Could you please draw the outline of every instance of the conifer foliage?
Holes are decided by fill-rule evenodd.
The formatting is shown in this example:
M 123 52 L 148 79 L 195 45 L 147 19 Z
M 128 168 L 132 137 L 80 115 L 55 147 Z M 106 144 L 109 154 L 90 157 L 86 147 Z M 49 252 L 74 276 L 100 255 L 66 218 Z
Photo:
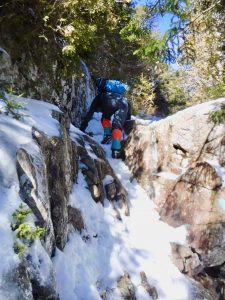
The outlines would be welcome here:
M 65 74 L 74 75 L 75 62 L 82 58 L 87 63 L 94 78 L 101 76 L 115 78 L 125 81 L 131 86 L 130 94 L 135 108 L 144 107 L 145 112 L 154 112 L 154 106 L 157 101 L 157 95 L 161 94 L 171 107 L 170 113 L 187 105 L 225 95 L 225 69 L 224 36 L 225 32 L 224 7 L 224 0 L 164 0 L 146 1 L 146 5 L 138 6 L 128 0 L 119 1 L 111 0 L 36 0 L 32 1 L 26 0 L 8 0 L 1 4 L 0 17 L 0 46 L 10 53 L 13 62 L 17 62 L 20 68 L 24 68 L 25 62 L 29 59 L 32 64 L 40 66 L 44 74 L 52 72 L 52 66 L 57 59 L 59 69 L 58 75 Z M 155 23 L 158 17 L 161 17 L 169 13 L 171 17 L 170 29 L 161 36 L 155 28 Z M 169 64 L 176 62 L 180 64 L 178 72 L 171 70 Z

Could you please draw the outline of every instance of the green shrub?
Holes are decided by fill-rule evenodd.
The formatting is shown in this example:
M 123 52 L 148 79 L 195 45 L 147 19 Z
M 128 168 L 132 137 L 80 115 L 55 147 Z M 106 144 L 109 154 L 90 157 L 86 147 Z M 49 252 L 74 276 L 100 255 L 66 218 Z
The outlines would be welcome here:
M 212 114 L 211 112 L 210 118 L 212 122 L 216 124 L 220 124 L 224 123 L 225 125 L 225 105 L 222 105 L 221 109 L 218 110 L 213 112 Z
M 13 214 L 12 214 L 14 222 L 11 225 L 12 230 L 17 232 L 16 233 L 16 237 L 21 241 L 15 241 L 14 245 L 14 249 L 15 253 L 19 255 L 20 257 L 23 256 L 27 249 L 27 246 L 30 246 L 33 242 L 33 241 L 42 237 L 43 237 L 44 233 L 45 233 L 44 228 L 37 226 L 36 226 L 30 222 L 26 221 L 25 222 L 26 217 L 33 211 L 31 209 L 27 208 L 22 204 L 21 204 L 18 210 L 17 208 Z
M 42 237 L 44 234 L 44 229 L 38 226 L 34 226 L 29 222 L 25 222 L 21 224 L 20 224 L 17 230 L 17 234 L 16 236 L 20 239 L 26 241 L 33 241 L 37 239 Z
M 18 254 L 19 257 L 23 257 L 27 249 L 26 245 L 24 245 L 24 244 L 17 241 L 14 243 L 14 244 L 13 248 L 15 253 Z
M 8 91 L 8 95 L 6 96 L 5 92 L 1 90 L 0 91 L 0 97 L 2 100 L 6 105 L 5 110 L 6 108 L 6 114 L 9 115 L 18 120 L 21 120 L 23 116 L 19 111 L 20 110 L 25 110 L 27 109 L 22 106 L 27 103 L 24 101 L 15 101 L 18 99 L 23 95 L 15 96 L 13 94 L 13 90 L 11 87 Z
M 154 112 L 154 96 L 155 98 L 154 88 L 152 82 L 150 82 L 149 78 L 142 73 L 133 83 L 133 85 L 127 95 L 130 100 L 132 104 L 132 109 L 134 114 L 150 114 Z
M 20 204 L 19 209 L 16 209 L 14 213 L 12 215 L 15 222 L 16 223 L 11 224 L 12 229 L 13 231 L 17 229 L 21 225 L 23 221 L 29 213 L 33 212 L 32 211 L 31 209 L 27 209 L 22 205 L 24 204 Z

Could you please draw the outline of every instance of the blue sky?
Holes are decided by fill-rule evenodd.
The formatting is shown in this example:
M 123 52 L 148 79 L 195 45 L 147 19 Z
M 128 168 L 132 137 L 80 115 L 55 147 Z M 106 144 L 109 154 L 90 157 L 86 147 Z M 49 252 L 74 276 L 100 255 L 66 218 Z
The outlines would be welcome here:
M 174 15 L 170 13 L 167 13 L 163 16 L 161 16 L 159 15 L 156 21 L 156 29 L 158 29 L 162 35 L 167 31 L 170 27 L 171 20 Z M 150 0 L 134 0 L 135 4 L 138 5 L 142 5 L 146 4 L 146 2 L 150 3 Z M 174 69 L 178 69 L 178 67 L 177 63 L 170 63 L 170 67 L 171 65 Z M 151 1 L 154 2 L 156 1 Z
M 163 33 L 167 30 L 169 29 L 172 16 L 172 14 L 168 13 L 162 17 L 159 17 L 158 20 L 158 24 L 160 32 Z
M 162 34 L 167 30 L 168 30 L 170 26 L 170 22 L 172 17 L 172 14 L 168 13 L 166 14 L 162 17 L 159 16 L 158 19 L 158 27 L 160 31 Z M 149 2 L 151 1 L 143 0 L 135 0 L 135 3 L 138 5 L 143 5 L 147 3 L 145 2 Z

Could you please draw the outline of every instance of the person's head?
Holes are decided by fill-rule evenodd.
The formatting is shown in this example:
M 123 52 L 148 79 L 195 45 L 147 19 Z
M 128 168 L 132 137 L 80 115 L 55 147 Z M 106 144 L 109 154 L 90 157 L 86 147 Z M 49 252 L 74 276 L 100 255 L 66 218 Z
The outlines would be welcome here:
M 105 83 L 105 79 L 100 77 L 98 77 L 97 79 L 96 77 L 95 83 L 96 89 L 97 87 L 98 92 L 103 92 L 104 90 Z

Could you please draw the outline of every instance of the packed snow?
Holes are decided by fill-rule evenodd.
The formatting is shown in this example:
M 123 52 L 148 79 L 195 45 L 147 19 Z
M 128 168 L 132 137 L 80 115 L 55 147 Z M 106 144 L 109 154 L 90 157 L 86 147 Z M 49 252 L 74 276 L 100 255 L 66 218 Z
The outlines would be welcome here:
M 118 300 L 122 298 L 116 286 L 117 279 L 128 271 L 132 281 L 137 288 L 136 293 L 137 299 L 146 300 L 151 298 L 141 285 L 140 272 L 144 271 L 150 284 L 156 288 L 160 300 L 189 300 L 190 287 L 186 277 L 173 265 L 170 255 L 170 242 L 185 243 L 186 230 L 185 226 L 174 229 L 160 220 L 153 203 L 146 193 L 135 180 L 125 164 L 120 160 L 111 159 L 110 145 L 103 145 L 106 155 L 115 172 L 128 192 L 129 198 L 130 216 L 126 216 L 121 209 L 121 221 L 117 218 L 112 203 L 105 199 L 104 207 L 99 203 L 94 203 L 81 171 L 70 197 L 70 204 L 81 210 L 85 223 L 85 230 L 80 234 L 76 232 L 70 234 L 68 242 L 63 251 L 57 249 L 53 262 L 55 270 L 59 295 L 61 300 L 101 300 L 100 294 L 107 293 L 107 299 Z M 0 299 L 3 300 L 16 298 L 16 286 L 9 290 L 5 289 L 6 284 L 5 275 L 8 271 L 18 264 L 19 259 L 13 250 L 14 234 L 11 229 L 12 214 L 21 202 L 18 194 L 19 186 L 15 168 L 16 154 L 17 149 L 21 147 L 38 156 L 42 155 L 32 139 L 32 126 L 36 127 L 50 136 L 59 135 L 58 122 L 51 117 L 52 110 L 59 110 L 54 105 L 30 99 L 25 99 L 27 103 L 23 119 L 19 121 L 3 114 L 0 115 L 0 193 L 1 197 L 0 206 L 0 227 L 1 241 L 0 254 L 1 258 L 0 271 Z M 43 261 L 42 274 L 43 279 L 47 277 L 47 267 L 50 262 L 46 256 L 40 242 L 36 241 L 32 247 L 31 253 L 37 261 L 41 256 Z M 102 129 L 100 123 L 101 114 L 95 114 L 86 131 L 94 133 L 94 138 L 98 143 L 102 137 Z M 78 134 L 84 134 L 71 125 L 71 138 L 75 140 Z M 4 109 L 4 104 L 0 101 L 0 111 Z M 94 159 L 95 157 L 91 149 L 87 149 Z M 105 182 L 110 182 L 111 178 L 109 176 L 105 178 Z M 161 176 L 171 176 L 166 173 Z M 223 180 L 225 176 L 223 172 Z
M 156 213 L 154 205 L 145 192 L 138 184 L 124 163 L 120 160 L 111 159 L 110 145 L 103 145 L 107 157 L 116 174 L 128 192 L 129 196 L 130 216 L 126 216 L 121 212 L 122 221 L 117 219 L 112 203 L 105 199 L 104 207 L 99 203 L 95 203 L 86 187 L 86 183 L 81 172 L 70 198 L 71 205 L 81 210 L 85 221 L 86 229 L 82 234 L 76 233 L 72 234 L 63 252 L 58 250 L 54 259 L 60 298 L 65 300 L 74 299 L 80 300 L 95 299 L 101 299 L 100 294 L 106 292 L 108 299 L 122 299 L 116 286 L 118 278 L 128 272 L 133 282 L 137 288 L 136 293 L 137 298 L 142 300 L 151 298 L 141 285 L 140 272 L 144 270 L 151 285 L 157 288 L 159 299 L 176 300 L 188 299 L 189 287 L 186 279 L 171 262 L 170 255 L 170 242 L 177 242 L 181 244 L 185 243 L 186 231 L 185 226 L 175 229 L 160 221 L 158 213 Z M 94 134 L 94 138 L 98 143 L 102 139 L 101 114 L 95 113 L 86 131 Z M 71 126 L 71 137 L 76 138 L 77 130 Z M 110 182 L 111 177 L 104 179 Z

